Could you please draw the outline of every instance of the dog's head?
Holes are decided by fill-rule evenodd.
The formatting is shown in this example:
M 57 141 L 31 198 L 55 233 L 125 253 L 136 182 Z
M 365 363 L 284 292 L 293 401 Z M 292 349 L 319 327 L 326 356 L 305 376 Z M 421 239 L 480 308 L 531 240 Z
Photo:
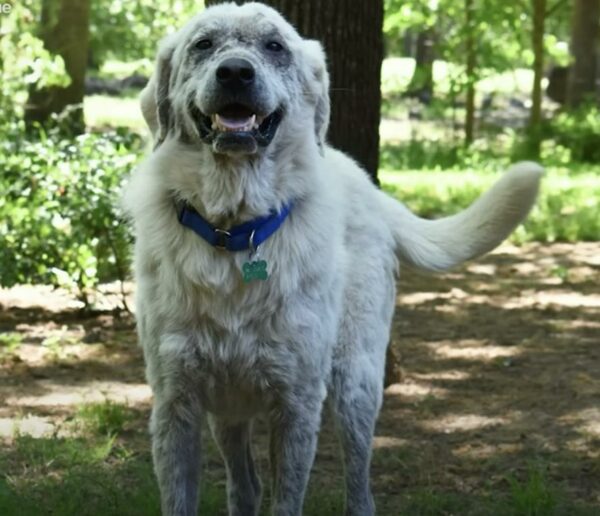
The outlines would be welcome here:
M 165 39 L 160 45 L 155 72 L 141 97 L 142 111 L 158 146 L 168 137 L 177 138 L 185 144 L 207 146 L 213 153 L 230 156 L 255 155 L 275 146 L 278 139 L 306 131 L 308 126 L 318 146 L 323 146 L 329 118 L 328 77 L 323 50 L 319 42 L 302 39 L 291 25 L 273 9 L 257 2 L 243 5 L 222 4 L 207 9 L 192 19 L 179 31 Z

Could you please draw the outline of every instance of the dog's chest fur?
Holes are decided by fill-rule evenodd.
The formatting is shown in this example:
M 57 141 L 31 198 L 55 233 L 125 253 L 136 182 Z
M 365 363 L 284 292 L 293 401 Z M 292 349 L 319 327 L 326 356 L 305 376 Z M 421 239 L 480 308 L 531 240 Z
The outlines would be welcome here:
M 138 238 L 136 246 L 137 305 L 139 330 L 146 358 L 148 379 L 155 390 L 160 388 L 164 378 L 169 378 L 170 388 L 194 389 L 207 411 L 243 419 L 262 410 L 268 410 L 279 397 L 294 396 L 294 385 L 308 381 L 322 382 L 327 376 L 339 324 L 345 273 L 343 232 L 336 228 L 338 215 L 324 203 L 305 205 L 299 202 L 280 230 L 265 243 L 260 255 L 269 263 L 269 280 L 244 284 L 241 271 L 249 253 L 230 253 L 213 249 L 192 232 L 178 223 L 171 204 L 159 196 L 147 206 L 150 211 L 137 225 Z

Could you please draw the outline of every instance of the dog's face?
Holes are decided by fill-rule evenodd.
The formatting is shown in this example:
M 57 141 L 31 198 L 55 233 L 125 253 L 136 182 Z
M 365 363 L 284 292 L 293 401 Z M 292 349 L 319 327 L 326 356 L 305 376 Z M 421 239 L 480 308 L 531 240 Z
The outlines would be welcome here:
M 179 31 L 162 42 L 155 73 L 142 96 L 142 110 L 159 146 L 169 134 L 190 145 L 203 145 L 214 153 L 226 155 L 254 155 L 274 146 L 277 140 L 309 128 L 317 144 L 323 145 L 329 117 L 328 79 L 323 51 L 319 43 L 303 39 L 275 10 L 258 3 L 241 5 L 227 4 L 210 8 L 194 18 Z

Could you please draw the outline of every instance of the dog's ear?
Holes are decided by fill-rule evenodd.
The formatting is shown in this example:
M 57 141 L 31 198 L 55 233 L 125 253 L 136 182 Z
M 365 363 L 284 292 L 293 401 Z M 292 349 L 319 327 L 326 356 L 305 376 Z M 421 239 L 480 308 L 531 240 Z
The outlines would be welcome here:
M 327 69 L 325 53 L 322 46 L 318 41 L 312 40 L 304 40 L 304 47 L 307 64 L 309 69 L 308 74 L 307 86 L 316 99 L 315 114 L 314 118 L 316 139 L 319 146 L 322 151 L 325 144 L 330 117 L 329 76 Z
M 172 74 L 172 59 L 176 44 L 175 41 L 175 35 L 165 37 L 159 46 L 158 55 L 155 69 L 153 74 L 140 96 L 141 110 L 144 118 L 155 140 L 155 148 L 163 142 L 173 125 L 173 112 L 169 96 L 171 76 Z

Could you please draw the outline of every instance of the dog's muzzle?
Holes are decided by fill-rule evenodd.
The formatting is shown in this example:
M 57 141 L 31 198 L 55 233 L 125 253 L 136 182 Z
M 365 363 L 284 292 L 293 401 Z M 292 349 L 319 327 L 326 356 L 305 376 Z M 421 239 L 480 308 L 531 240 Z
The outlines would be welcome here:
M 283 117 L 283 109 L 279 108 L 272 112 L 266 114 L 264 108 L 260 107 L 257 98 L 256 72 L 253 66 L 249 61 L 239 58 L 230 58 L 223 61 L 216 70 L 216 82 L 218 86 L 219 107 L 215 108 L 213 113 L 204 113 L 197 107 L 192 107 L 192 114 L 201 138 L 206 143 L 212 145 L 215 152 L 224 153 L 240 153 L 249 154 L 257 152 L 258 147 L 267 147 L 271 142 Z
M 280 123 L 283 118 L 283 109 L 278 109 L 266 116 L 260 116 L 252 107 L 237 103 L 224 105 L 218 112 L 211 115 L 205 115 L 197 107 L 191 110 L 201 138 L 205 143 L 213 145 L 216 152 L 224 152 L 255 153 L 259 147 L 267 147 L 273 139 Z

